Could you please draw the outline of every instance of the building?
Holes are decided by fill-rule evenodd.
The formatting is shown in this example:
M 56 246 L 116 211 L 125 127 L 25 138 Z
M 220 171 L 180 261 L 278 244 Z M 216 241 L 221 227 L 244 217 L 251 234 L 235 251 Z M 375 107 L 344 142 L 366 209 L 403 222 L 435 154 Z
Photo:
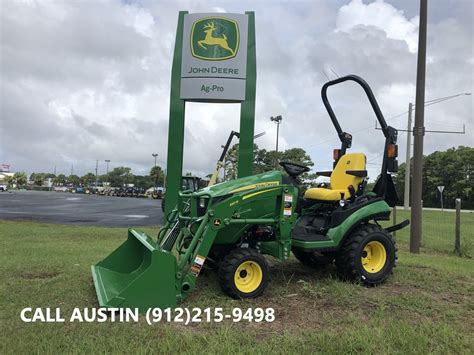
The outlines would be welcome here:
M 0 184 L 7 184 L 7 178 L 13 176 L 14 174 L 10 172 L 10 165 L 6 164 L 0 164 Z

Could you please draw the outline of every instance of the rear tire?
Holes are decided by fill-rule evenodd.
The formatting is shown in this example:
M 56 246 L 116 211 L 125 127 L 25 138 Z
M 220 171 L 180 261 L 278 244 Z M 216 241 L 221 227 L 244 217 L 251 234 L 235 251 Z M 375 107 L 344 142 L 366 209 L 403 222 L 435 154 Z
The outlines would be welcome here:
M 345 241 L 336 259 L 336 266 L 341 276 L 348 279 L 361 282 L 367 285 L 375 285 L 384 282 L 391 273 L 396 262 L 397 257 L 396 253 L 397 251 L 395 242 L 390 234 L 378 225 L 370 224 L 359 226 Z
M 292 251 L 296 258 L 304 265 L 314 268 L 321 268 L 326 266 L 330 264 L 334 261 L 334 257 L 329 256 L 322 253 L 318 251 L 306 251 L 299 249 L 294 248 Z
M 238 248 L 233 250 L 227 255 L 223 259 L 219 266 L 218 275 L 219 284 L 224 292 L 231 297 L 235 299 L 254 298 L 260 296 L 264 291 L 268 283 L 268 265 L 264 257 L 257 251 L 251 248 Z

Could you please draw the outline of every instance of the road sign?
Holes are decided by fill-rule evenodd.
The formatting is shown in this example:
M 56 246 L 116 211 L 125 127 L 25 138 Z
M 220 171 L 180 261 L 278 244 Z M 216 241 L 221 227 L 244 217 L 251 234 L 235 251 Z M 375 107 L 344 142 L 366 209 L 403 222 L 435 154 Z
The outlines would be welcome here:
M 441 209 L 442 210 L 444 210 L 443 195 L 443 191 L 445 187 L 446 186 L 440 185 L 436 187 L 438 188 L 436 189 L 438 189 L 440 193 Z

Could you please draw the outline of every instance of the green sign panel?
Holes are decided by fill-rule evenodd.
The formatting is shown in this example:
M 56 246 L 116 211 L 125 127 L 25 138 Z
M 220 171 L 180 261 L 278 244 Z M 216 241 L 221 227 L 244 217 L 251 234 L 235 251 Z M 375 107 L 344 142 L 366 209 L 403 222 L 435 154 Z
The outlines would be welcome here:
M 239 27 L 237 22 L 228 18 L 215 16 L 200 19 L 194 22 L 192 26 L 190 40 L 191 52 L 194 57 L 205 60 L 224 60 L 232 58 L 237 55 L 239 44 Z

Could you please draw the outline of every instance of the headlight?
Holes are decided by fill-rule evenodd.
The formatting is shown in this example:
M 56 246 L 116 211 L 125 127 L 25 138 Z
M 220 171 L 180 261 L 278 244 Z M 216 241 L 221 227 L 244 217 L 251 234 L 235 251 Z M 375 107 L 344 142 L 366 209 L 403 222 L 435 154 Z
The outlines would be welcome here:
M 209 198 L 207 197 L 200 197 L 198 201 L 197 210 L 198 216 L 200 216 L 204 215 L 206 211 L 209 204 Z

